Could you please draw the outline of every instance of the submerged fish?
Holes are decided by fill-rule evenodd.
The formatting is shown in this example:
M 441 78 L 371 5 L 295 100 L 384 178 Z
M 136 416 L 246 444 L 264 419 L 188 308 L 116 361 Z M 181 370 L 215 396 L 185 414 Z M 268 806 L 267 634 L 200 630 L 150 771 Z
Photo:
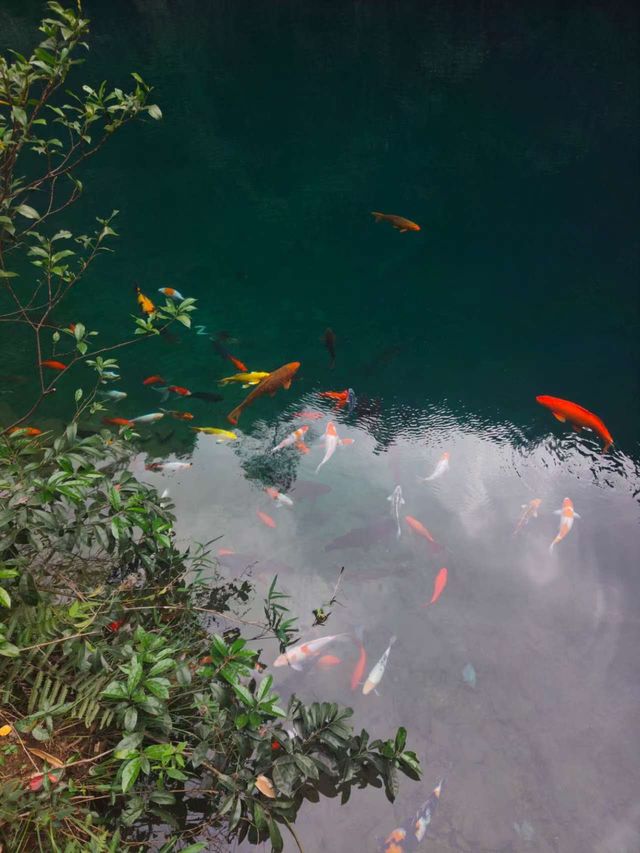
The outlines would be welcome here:
M 327 423 L 325 432 L 321 439 L 324 443 L 325 447 L 325 454 L 322 460 L 317 467 L 315 473 L 317 474 L 322 466 L 330 460 L 338 446 L 347 446 L 354 443 L 353 439 L 340 439 L 333 421 Z
M 67 369 L 67 365 L 57 360 L 48 359 L 46 360 L 40 361 L 40 365 L 47 368 L 55 370 L 62 371 Z
M 436 809 L 440 799 L 444 782 L 442 778 L 433 791 L 428 799 L 418 810 L 415 817 L 414 830 L 414 835 L 418 843 L 422 841 L 432 820 Z
M 234 432 L 220 428 L 210 427 L 191 427 L 191 429 L 199 433 L 217 436 L 219 442 L 226 440 L 237 440 L 238 436 Z
M 447 584 L 448 576 L 447 568 L 442 567 L 439 571 L 434 581 L 434 585 L 432 597 L 430 601 L 421 606 L 425 607 L 435 603 L 439 598 Z
M 386 517 L 375 521 L 367 525 L 353 529 L 347 533 L 335 539 L 326 545 L 324 550 L 329 551 L 338 549 L 357 548 L 363 548 L 367 549 L 373 544 L 391 535 L 395 529 L 395 524 L 391 518 Z
M 163 288 L 159 288 L 158 292 L 162 293 L 163 295 L 176 301 L 183 301 L 184 297 L 178 291 L 173 288 L 169 287 L 165 287 Z
M 432 474 L 427 477 L 422 478 L 418 477 L 418 480 L 422 482 L 428 482 L 438 478 L 444 474 L 449 468 L 449 459 L 450 455 L 449 452 L 444 452 L 437 464 Z
M 357 404 L 357 399 L 354 390 L 350 387 L 347 391 L 347 411 L 350 415 L 353 412 Z
M 386 214 L 378 212 L 371 212 L 376 222 L 385 221 L 389 222 L 393 227 L 403 233 L 409 231 L 420 231 L 421 229 L 419 225 L 412 221 L 401 216 L 390 214 Z
M 177 461 L 173 462 L 166 462 L 162 463 L 156 462 L 150 463 L 145 466 L 145 470 L 165 473 L 172 473 L 181 470 L 187 469 L 192 467 L 193 463 L 189 462 L 180 462 Z
M 329 669 L 342 663 L 341 659 L 335 656 L 331 655 L 324 655 L 318 658 L 317 665 L 321 669 Z
M 400 506 L 404 505 L 405 501 L 402 495 L 402 490 L 400 485 L 397 485 L 391 495 L 387 497 L 387 500 L 391 502 L 391 512 L 396 521 L 397 527 L 397 538 L 401 538 L 401 530 L 399 516 Z
M 24 427 L 19 427 L 15 426 L 17 427 L 12 427 L 9 431 L 9 435 L 20 437 L 35 437 L 43 434 L 43 431 L 37 428 L 32 427 L 28 426 Z M 18 433 L 21 435 L 16 435 Z
M 331 635 L 304 642 L 287 650 L 276 658 L 273 664 L 274 668 L 288 665 L 296 670 L 301 670 L 304 663 L 308 662 L 311 658 L 318 656 L 321 650 L 334 641 L 345 638 L 348 635 L 342 634 Z
M 276 528 L 276 524 L 273 518 L 267 514 L 257 509 L 256 514 L 262 523 L 271 528 Z
M 330 391 L 318 392 L 318 395 L 326 399 L 334 400 L 336 403 L 335 409 L 340 409 L 346 406 L 349 403 L 350 389 L 346 389 L 340 392 Z
M 190 397 L 203 400 L 207 402 L 215 403 L 223 401 L 224 397 L 220 394 L 202 391 L 193 391 Z
M 406 515 L 405 520 L 409 526 L 415 533 L 424 538 L 432 544 L 436 544 L 435 540 L 429 530 L 419 521 L 410 515 Z
M 331 328 L 326 328 L 324 335 L 324 342 L 330 356 L 330 368 L 335 368 L 336 352 L 335 346 L 336 344 L 336 336 Z
M 363 644 L 363 627 L 359 625 L 355 632 L 356 639 L 359 647 L 359 654 L 357 663 L 352 672 L 350 684 L 352 691 L 357 689 L 362 682 L 366 665 L 367 659 L 366 651 Z
M 305 443 L 303 439 L 309 428 L 309 427 L 305 425 L 297 429 L 290 434 L 269 452 L 274 453 L 282 449 L 295 445 L 296 449 L 303 453 L 309 453 L 309 448 Z
M 543 500 L 534 497 L 528 504 L 521 505 L 522 513 L 512 534 L 515 535 L 529 522 L 530 518 L 538 518 L 538 510 Z
M 577 404 L 563 399 L 545 395 L 536 396 L 537 402 L 549 409 L 558 421 L 571 423 L 575 431 L 579 432 L 582 428 L 586 428 L 596 433 L 604 442 L 603 452 L 606 452 L 613 443 L 613 439 L 602 420 L 596 415 Z
M 391 649 L 397 638 L 395 635 L 390 638 L 388 647 L 370 672 L 361 691 L 365 695 L 376 689 L 383 677 L 387 664 Z
M 124 399 L 128 396 L 126 392 L 115 390 L 109 391 L 100 391 L 99 395 L 105 399 L 108 399 L 114 402 L 118 402 Z
M 463 681 L 471 687 L 475 688 L 477 679 L 476 673 L 475 669 L 471 663 L 467 663 L 463 668 L 462 673 Z
M 559 529 L 557 535 L 549 547 L 549 551 L 552 552 L 555 545 L 567 536 L 573 525 L 574 519 L 581 517 L 574 511 L 572 499 L 565 497 L 563 501 L 562 508 L 553 512 L 561 516 Z
M 236 425 L 240 416 L 246 407 L 250 405 L 254 400 L 266 394 L 273 396 L 279 388 L 283 388 L 287 391 L 291 386 L 293 377 L 300 367 L 300 362 L 292 362 L 282 366 L 263 379 L 249 394 L 242 403 L 231 411 L 227 416 L 227 420 L 234 425 Z
M 247 366 L 241 361 L 234 356 L 221 344 L 220 340 L 211 337 L 212 344 L 217 353 L 223 358 L 225 358 L 231 362 L 238 371 L 244 372 L 248 372 Z
M 275 488 L 271 487 L 266 487 L 265 490 L 266 494 L 273 499 L 276 503 L 278 507 L 285 506 L 293 506 L 293 502 L 291 498 L 284 494 L 280 492 Z
M 158 375 L 151 375 L 143 380 L 143 385 L 147 386 L 151 386 L 157 384 L 166 384 L 166 380 L 162 376 Z
M 241 383 L 243 388 L 256 385 L 263 379 L 270 375 L 268 372 L 262 372 L 255 371 L 251 372 L 241 372 L 219 380 L 219 384 L 226 385 L 232 382 L 236 382 Z
M 110 418 L 106 417 L 102 419 L 103 423 L 110 425 L 133 427 L 135 426 L 135 422 L 129 419 L 118 417 L 114 417 Z
M 188 412 L 183 412 L 175 410 L 169 410 L 161 409 L 164 413 L 176 419 L 184 421 L 188 421 L 193 420 L 194 417 L 192 413 Z

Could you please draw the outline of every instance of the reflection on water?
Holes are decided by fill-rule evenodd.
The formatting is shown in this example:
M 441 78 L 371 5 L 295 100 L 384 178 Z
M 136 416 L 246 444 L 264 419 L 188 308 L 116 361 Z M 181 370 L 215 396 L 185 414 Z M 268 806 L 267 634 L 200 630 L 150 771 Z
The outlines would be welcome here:
M 639 787 L 637 724 L 640 585 L 636 583 L 638 545 L 637 473 L 631 461 L 617 450 L 603 457 L 594 441 L 563 432 L 529 444 L 514 427 L 459 420 L 450 411 L 431 408 L 426 414 L 401 408 L 372 420 L 333 413 L 309 423 L 307 455 L 289 447 L 273 455 L 269 450 L 301 422 L 287 418 L 253 423 L 237 445 L 219 445 L 210 436 L 199 437 L 190 469 L 167 477 L 147 472 L 147 480 L 169 490 L 178 510 L 179 536 L 204 541 L 220 534 L 222 572 L 232 578 L 247 569 L 261 590 L 276 571 L 300 618 L 302 636 L 312 638 L 363 627 L 368 672 L 387 647 L 391 635 L 398 636 L 377 693 L 351 689 L 351 676 L 360 656 L 357 641 L 335 644 L 326 665 L 274 671 L 282 693 L 348 703 L 368 731 L 383 734 L 403 724 L 424 765 L 422 783 L 403 780 L 395 806 L 373 791 L 358 792 L 345 808 L 333 801 L 303 808 L 299 829 L 309 850 L 371 849 L 416 810 L 443 776 L 446 781 L 439 807 L 428 830 L 424 849 L 467 851 L 631 851 L 638 848 L 638 813 L 628 804 Z M 339 436 L 353 439 L 354 445 L 338 449 L 316 477 L 313 473 L 325 451 L 318 440 L 329 418 L 336 420 Z M 567 537 L 548 553 L 560 523 L 556 511 L 568 495 L 580 516 Z M 343 564 L 339 601 L 325 626 L 312 628 L 312 610 L 329 600 Z M 389 496 L 397 485 L 402 487 L 401 535 L 398 539 Z M 291 497 L 294 506 L 278 508 L 263 487 L 274 485 Z M 318 400 L 309 397 L 287 401 L 288 413 L 318 409 Z M 539 511 L 514 535 L 524 504 L 540 498 Z M 447 583 L 434 604 L 427 607 L 440 569 L 447 567 Z M 425 483 L 445 451 L 450 454 L 448 471 Z M 436 544 L 405 523 L 406 514 L 421 522 Z M 258 511 L 274 519 L 275 529 L 260 522 Z M 278 653 L 275 643 L 262 657 L 273 662 Z

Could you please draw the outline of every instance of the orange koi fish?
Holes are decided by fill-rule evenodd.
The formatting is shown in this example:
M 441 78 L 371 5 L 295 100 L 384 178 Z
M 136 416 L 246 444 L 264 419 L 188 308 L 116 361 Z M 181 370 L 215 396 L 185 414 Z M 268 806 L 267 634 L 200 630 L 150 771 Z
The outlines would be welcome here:
M 561 516 L 559 529 L 555 538 L 552 542 L 549 548 L 550 554 L 553 550 L 554 546 L 567 536 L 573 525 L 574 519 L 581 517 L 574 511 L 572 499 L 565 497 L 561 509 L 554 511 Z
M 50 359 L 39 362 L 41 366 L 60 371 L 66 370 L 68 366 L 59 361 Z
M 134 421 L 124 418 L 119 417 L 107 418 L 103 418 L 103 423 L 110 425 L 125 426 L 130 427 L 134 427 L 135 425 Z
M 288 665 L 296 670 L 301 670 L 303 666 L 310 658 L 318 656 L 321 650 L 329 644 L 337 640 L 345 638 L 346 634 L 337 634 L 318 638 L 310 641 L 304 642 L 292 648 L 288 649 L 277 657 L 273 664 L 274 668 Z
M 319 396 L 336 401 L 336 409 L 340 409 L 347 405 L 349 398 L 349 391 L 347 388 L 345 391 L 339 392 L 332 391 L 318 392 Z
M 155 306 L 151 299 L 142 293 L 141 289 L 137 286 L 136 287 L 137 301 L 140 308 L 143 313 L 149 316 L 155 312 Z
M 271 528 L 276 528 L 276 524 L 273 518 L 267 514 L 257 509 L 256 513 L 259 519 L 267 526 Z
M 362 682 L 367 660 L 366 650 L 363 645 L 363 629 L 360 625 L 356 631 L 356 639 L 358 640 L 359 648 L 359 657 L 351 676 L 351 681 L 350 683 L 352 691 L 356 690 Z
M 167 390 L 180 396 L 191 396 L 192 392 L 188 389 L 184 387 L 180 386 L 172 385 L 167 386 Z
M 14 427 L 9 430 L 9 434 L 12 435 L 19 432 L 26 437 L 33 437 L 38 436 L 43 434 L 42 430 L 32 427 Z
M 568 421 L 578 433 L 583 427 L 595 432 L 604 442 L 603 452 L 606 452 L 613 443 L 613 438 L 601 419 L 578 404 L 556 397 L 542 395 L 536 397 L 536 401 L 550 410 L 556 419 L 562 422 Z
M 323 655 L 318 659 L 317 664 L 319 668 L 324 670 L 329 669 L 342 663 L 341 659 L 335 656 L 331 655 Z
M 384 845 L 381 849 L 383 853 L 404 853 L 408 849 L 404 846 L 404 842 L 407 836 L 407 831 L 401 827 L 396 828 L 385 838 Z
M 428 540 L 432 544 L 436 544 L 435 540 L 427 528 L 419 521 L 410 515 L 406 515 L 405 520 L 414 532 Z
M 194 419 L 194 414 L 187 412 L 182 412 L 174 410 L 167 410 L 161 409 L 165 413 L 176 419 L 184 421 L 189 421 Z
M 288 390 L 291 386 L 293 377 L 300 367 L 300 362 L 293 362 L 284 365 L 264 378 L 248 395 L 242 403 L 230 412 L 227 416 L 227 420 L 233 425 L 237 425 L 240 416 L 245 408 L 250 405 L 253 401 L 264 394 L 275 395 L 276 391 L 281 388 Z
M 421 230 L 420 226 L 416 223 L 401 216 L 390 214 L 386 214 L 378 212 L 371 212 L 376 222 L 387 221 L 396 229 L 401 233 L 409 231 L 415 231 L 417 232 Z
M 436 602 L 441 595 L 447 584 L 448 576 L 447 568 L 442 567 L 439 571 L 434 581 L 434 585 L 432 597 L 430 601 L 422 605 L 423 608 Z
M 219 548 L 217 554 L 218 552 L 218 556 L 228 556 L 236 553 L 235 552 L 234 549 L 228 548 Z
M 222 344 L 218 338 L 211 338 L 212 344 L 217 353 L 223 358 L 228 359 L 236 368 L 239 372 L 248 372 L 248 368 L 245 364 L 230 353 Z
M 309 448 L 305 443 L 303 439 L 309 428 L 306 424 L 290 434 L 271 450 L 271 454 L 280 450 L 293 445 L 302 453 L 309 453 Z
M 338 446 L 346 446 L 354 444 L 354 440 L 349 438 L 341 439 L 339 437 L 334 422 L 330 421 L 327 425 L 324 433 L 321 439 L 325 446 L 325 454 L 322 460 L 316 468 L 315 473 L 317 474 L 322 466 L 332 457 L 335 451 Z
M 538 517 L 538 510 L 543 500 L 536 498 L 531 500 L 528 504 L 524 504 L 520 507 L 523 511 L 513 532 L 515 536 L 523 527 L 527 525 L 530 519 Z
M 158 384 L 165 384 L 166 380 L 162 376 L 158 375 L 153 375 L 144 379 L 142 385 L 148 386 Z

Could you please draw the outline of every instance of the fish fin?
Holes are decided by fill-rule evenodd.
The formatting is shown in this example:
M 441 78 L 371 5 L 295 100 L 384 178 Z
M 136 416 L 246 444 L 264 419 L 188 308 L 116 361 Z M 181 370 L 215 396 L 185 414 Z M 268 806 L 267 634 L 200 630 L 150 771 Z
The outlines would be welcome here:
M 401 501 L 401 505 L 404 505 L 406 502 L 404 498 L 402 496 L 400 500 Z
M 556 544 L 556 540 L 554 539 L 550 545 L 549 548 L 549 553 L 552 553 L 555 545 Z
M 558 412 L 552 411 L 553 416 L 559 421 L 561 422 L 565 422 L 566 421 L 566 417 Z
M 292 381 L 290 378 L 283 383 L 283 387 L 285 390 L 289 390 L 291 387 Z
M 397 230 L 399 230 L 399 233 L 405 233 L 409 230 L 406 228 L 401 228 Z
M 578 513 L 574 512 L 573 515 L 574 518 L 581 519 L 581 517 Z
M 307 453 L 311 450 L 310 449 L 303 441 L 298 441 L 300 442 L 296 442 L 295 447 L 302 453 Z
M 389 502 L 390 501 L 393 499 L 393 496 L 391 495 L 386 498 Z
M 354 444 L 354 440 L 349 438 L 345 438 L 340 440 L 340 446 L 348 446 Z
M 373 691 L 379 698 L 381 695 L 378 690 L 378 689 L 374 687 L 373 690 Z
M 295 663 L 289 663 L 289 666 L 296 671 L 303 671 L 303 667 L 301 664 Z
M 558 509 L 553 511 L 553 514 L 560 515 L 562 514 L 562 509 Z

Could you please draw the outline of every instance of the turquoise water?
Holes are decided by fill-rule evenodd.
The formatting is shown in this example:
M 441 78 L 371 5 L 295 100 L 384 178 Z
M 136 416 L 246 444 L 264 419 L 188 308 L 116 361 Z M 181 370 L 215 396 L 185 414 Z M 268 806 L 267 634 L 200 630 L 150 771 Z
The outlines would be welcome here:
M 150 296 L 167 284 L 198 300 L 198 322 L 235 339 L 228 348 L 254 370 L 271 370 L 293 359 L 303 363 L 293 388 L 249 407 L 239 423 L 239 444 L 223 446 L 171 419 L 143 430 L 138 472 L 172 494 L 184 540 L 223 536 L 221 546 L 240 553 L 229 574 L 258 559 L 275 561 L 307 636 L 319 636 L 310 611 L 330 597 L 339 567 L 345 565 L 342 594 L 325 630 L 330 634 L 362 624 L 370 667 L 397 634 L 379 696 L 351 691 L 349 683 L 358 649 L 347 643 L 329 649 L 343 662 L 331 670 L 277 671 L 282 691 L 352 703 L 358 722 L 381 734 L 405 724 L 424 767 L 424 783 L 403 782 L 395 807 L 375 791 L 358 792 L 345 807 L 328 800 L 302 810 L 299 830 L 307 850 L 370 850 L 423 801 L 442 776 L 446 783 L 425 850 L 632 853 L 640 844 L 638 745 L 638 583 L 639 403 L 637 16 L 625 4 L 504 5 L 396 3 L 90 3 L 95 44 L 81 79 L 122 82 L 135 69 L 152 83 L 165 120 L 128 129 L 82 176 L 90 192 L 68 225 L 118 208 L 120 235 L 115 255 L 103 259 L 60 323 L 81 319 L 114 342 L 130 329 L 135 279 Z M 157 410 L 160 398 L 140 383 L 151 372 L 193 389 L 218 392 L 217 380 L 235 370 L 215 354 L 208 339 L 183 330 L 177 342 L 149 341 L 122 355 L 122 389 L 130 394 L 111 414 L 129 417 Z M 444 548 L 438 552 L 406 526 L 366 547 L 325 549 L 337 537 L 390 516 L 387 497 L 399 483 L 406 502 L 401 511 L 420 520 Z M 597 440 L 570 432 L 534 401 L 537 394 L 564 396 L 600 414 L 615 438 L 615 449 L 603 457 Z M 6 381 L 0 401 L 3 422 L 30 400 L 28 344 L 2 335 L 3 372 L 26 382 Z M 353 387 L 361 403 L 353 414 L 334 413 L 340 436 L 354 439 L 315 476 L 323 452 L 317 441 L 332 411 L 315 392 Z M 40 5 L 6 2 L 0 12 L 1 42 L 25 48 Z M 233 387 L 218 405 L 190 399 L 170 405 L 193 412 L 196 424 L 220 427 L 245 392 Z M 294 411 L 320 409 L 327 417 L 311 423 L 310 454 L 268 451 L 296 426 Z M 69 378 L 33 425 L 44 427 L 67 417 L 75 381 Z M 581 519 L 549 556 L 563 497 L 570 496 Z M 372 209 L 403 215 L 421 224 L 421 232 L 400 234 L 369 216 Z M 194 467 L 170 476 L 144 472 L 145 461 L 189 457 Z M 540 515 L 514 537 L 521 504 L 541 497 Z M 287 489 L 295 506 L 278 510 L 262 490 L 265 484 Z M 424 610 L 440 568 L 448 568 L 448 585 L 435 605 Z M 432 483 L 419 484 L 447 450 L 451 469 Z M 321 337 L 328 326 L 338 335 L 334 370 Z M 272 577 L 259 563 L 251 570 L 260 590 Z M 318 481 L 331 491 L 305 498 L 305 483 Z M 257 509 L 275 518 L 275 530 L 257 520 Z M 462 677 L 468 663 L 476 674 L 475 687 Z

